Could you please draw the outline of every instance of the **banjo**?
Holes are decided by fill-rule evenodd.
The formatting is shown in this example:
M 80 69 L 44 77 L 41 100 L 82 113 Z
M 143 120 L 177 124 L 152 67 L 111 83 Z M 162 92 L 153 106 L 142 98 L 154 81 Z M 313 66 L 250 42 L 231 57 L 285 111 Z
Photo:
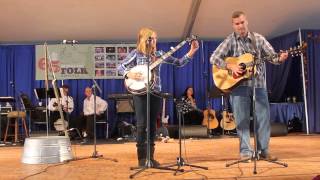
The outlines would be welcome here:
M 151 63 L 149 67 L 149 78 L 148 75 L 148 67 L 145 63 L 145 65 L 138 65 L 132 68 L 129 72 L 136 73 L 141 73 L 143 77 L 139 80 L 127 78 L 124 82 L 126 89 L 131 93 L 137 95 L 141 95 L 146 93 L 147 89 L 148 79 L 149 81 L 150 87 L 151 89 L 154 85 L 154 76 L 152 72 L 152 70 L 162 63 L 165 59 L 169 57 L 175 52 L 182 47 L 185 43 L 190 42 L 196 39 L 196 37 L 195 36 L 191 36 L 191 37 L 179 43 L 176 47 L 172 48 L 171 49 L 171 50 L 161 56 Z

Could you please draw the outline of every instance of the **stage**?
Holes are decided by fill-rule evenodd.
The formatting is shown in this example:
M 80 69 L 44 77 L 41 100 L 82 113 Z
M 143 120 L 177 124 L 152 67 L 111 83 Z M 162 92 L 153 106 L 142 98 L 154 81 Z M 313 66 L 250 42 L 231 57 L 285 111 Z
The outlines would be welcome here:
M 291 134 L 288 136 L 276 137 L 272 137 L 270 145 L 272 154 L 277 156 L 281 161 L 287 163 L 288 167 L 286 168 L 279 165 L 261 161 L 257 161 L 257 174 L 253 175 L 253 162 L 249 163 L 243 163 L 229 167 L 225 167 L 226 162 L 232 162 L 238 158 L 238 138 L 230 137 L 207 139 L 188 139 L 181 145 L 188 150 L 183 151 L 183 156 L 187 162 L 196 165 L 207 166 L 210 170 L 200 170 L 196 168 L 183 167 L 186 171 L 175 176 L 169 171 L 150 169 L 138 175 L 135 179 L 222 179 L 270 179 L 274 180 L 291 179 L 311 179 L 320 174 L 320 135 Z M 108 159 L 87 159 L 58 164 L 30 165 L 21 163 L 21 158 L 23 150 L 23 146 L 0 147 L 0 179 L 128 179 L 129 175 L 134 172 L 128 168 L 137 164 L 135 142 L 129 142 L 105 141 L 99 141 L 97 148 L 99 153 L 104 155 L 105 158 L 117 159 L 119 162 L 114 162 Z M 179 152 L 178 145 L 178 140 L 167 143 L 157 142 L 156 147 L 156 159 L 162 164 L 168 164 L 175 163 Z M 80 158 L 86 156 L 90 156 L 93 151 L 93 145 L 72 145 L 72 150 L 75 157 Z

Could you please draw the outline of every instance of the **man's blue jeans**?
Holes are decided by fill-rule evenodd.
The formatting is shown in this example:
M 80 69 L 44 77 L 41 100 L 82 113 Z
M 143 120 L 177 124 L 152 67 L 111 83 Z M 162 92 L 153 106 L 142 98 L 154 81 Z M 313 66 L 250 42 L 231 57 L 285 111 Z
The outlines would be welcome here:
M 253 93 L 251 87 L 243 86 L 237 86 L 232 92 L 230 96 L 230 101 L 233 111 L 235 119 L 237 126 L 237 132 L 239 137 L 240 143 L 240 156 L 252 156 L 252 149 L 250 143 L 250 113 L 252 101 L 252 97 Z M 268 150 L 270 138 L 270 112 L 267 92 L 265 88 L 256 88 L 256 101 L 255 106 L 256 122 L 256 126 L 255 130 L 257 139 L 257 147 L 260 152 L 264 154 L 268 154 Z

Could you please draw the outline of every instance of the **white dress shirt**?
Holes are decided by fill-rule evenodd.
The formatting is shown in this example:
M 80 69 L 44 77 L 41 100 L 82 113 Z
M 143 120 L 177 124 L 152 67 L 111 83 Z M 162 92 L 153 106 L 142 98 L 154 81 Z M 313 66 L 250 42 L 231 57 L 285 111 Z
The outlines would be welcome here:
M 84 115 L 93 115 L 94 113 L 94 97 L 92 94 L 89 98 L 85 98 L 83 105 L 83 109 Z M 96 96 L 96 114 L 99 115 L 104 113 L 108 107 L 108 106 L 107 102 L 98 96 Z
M 64 97 L 60 98 L 60 102 L 62 106 L 62 110 L 66 112 L 71 113 L 74 109 L 74 102 L 72 97 L 70 96 L 62 96 Z M 57 98 L 52 98 L 49 103 L 49 106 L 48 107 L 50 111 L 58 111 L 58 107 L 57 102 L 58 102 Z

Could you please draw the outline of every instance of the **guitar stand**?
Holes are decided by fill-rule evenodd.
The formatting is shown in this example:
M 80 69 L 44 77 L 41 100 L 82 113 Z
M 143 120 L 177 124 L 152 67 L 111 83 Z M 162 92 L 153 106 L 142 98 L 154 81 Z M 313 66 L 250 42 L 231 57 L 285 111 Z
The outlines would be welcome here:
M 182 169 L 183 166 L 187 166 L 201 169 L 208 170 L 208 167 L 201 166 L 195 165 L 194 165 L 187 163 L 186 162 L 182 156 L 182 146 L 181 139 L 182 141 L 181 134 L 181 121 L 184 121 L 183 116 L 183 111 L 181 106 L 184 106 L 179 104 L 182 104 L 178 102 L 176 102 L 176 107 L 178 115 L 179 127 L 178 132 L 179 130 L 179 156 L 175 159 L 177 159 L 176 164 L 170 165 L 165 167 L 172 167 L 177 166 L 177 170 L 176 168 L 174 175 L 177 175 L 178 171 L 183 172 L 184 172 L 184 169 Z

